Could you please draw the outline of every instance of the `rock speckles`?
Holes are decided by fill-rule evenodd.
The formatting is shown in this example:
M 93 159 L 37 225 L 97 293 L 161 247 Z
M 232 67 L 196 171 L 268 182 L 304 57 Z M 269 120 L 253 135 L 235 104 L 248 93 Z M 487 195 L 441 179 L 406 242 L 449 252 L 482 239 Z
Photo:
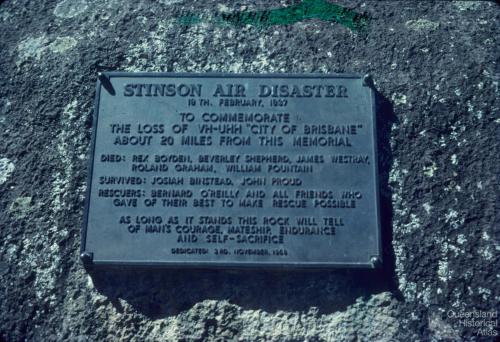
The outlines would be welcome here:
M 406 95 L 402 94 L 393 94 L 392 97 L 393 103 L 396 105 L 403 105 L 407 103 L 407 99 Z
M 182 2 L 184 0 L 156 0 L 160 3 L 164 5 L 171 5 Z
M 480 6 L 481 1 L 453 1 L 453 4 L 458 10 L 463 11 L 470 11 L 478 9 Z

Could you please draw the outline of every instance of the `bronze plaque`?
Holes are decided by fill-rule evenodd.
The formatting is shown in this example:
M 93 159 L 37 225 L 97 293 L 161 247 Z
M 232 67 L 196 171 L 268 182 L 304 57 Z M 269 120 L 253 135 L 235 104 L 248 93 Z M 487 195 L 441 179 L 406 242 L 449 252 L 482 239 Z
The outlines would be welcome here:
M 221 267 L 373 267 L 381 258 L 378 198 L 375 113 L 373 90 L 357 75 L 331 74 L 186 74 L 164 73 L 107 73 L 100 76 L 97 88 L 85 215 L 82 237 L 82 259 L 96 265 L 119 265 Z

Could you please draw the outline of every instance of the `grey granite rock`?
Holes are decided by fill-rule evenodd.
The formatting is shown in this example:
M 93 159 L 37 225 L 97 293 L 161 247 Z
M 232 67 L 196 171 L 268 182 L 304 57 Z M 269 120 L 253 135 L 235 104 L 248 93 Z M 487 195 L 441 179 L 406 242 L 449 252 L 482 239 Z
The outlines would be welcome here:
M 366 30 L 357 31 L 336 22 L 311 19 L 291 24 L 267 26 L 223 24 L 215 20 L 220 13 L 292 6 L 294 1 L 177 1 L 15 0 L 0 3 L 0 340 L 11 341 L 195 341 L 208 340 L 261 341 L 411 341 L 494 340 L 486 331 L 468 324 L 461 314 L 499 313 L 499 145 L 499 7 L 492 1 L 335 1 L 370 17 Z M 78 258 L 96 72 L 104 70 L 196 72 L 347 72 L 372 73 L 378 93 L 381 180 L 385 262 L 382 271 L 352 271 L 288 272 L 189 270 L 85 272 Z M 186 25 L 177 20 L 188 12 L 202 18 Z

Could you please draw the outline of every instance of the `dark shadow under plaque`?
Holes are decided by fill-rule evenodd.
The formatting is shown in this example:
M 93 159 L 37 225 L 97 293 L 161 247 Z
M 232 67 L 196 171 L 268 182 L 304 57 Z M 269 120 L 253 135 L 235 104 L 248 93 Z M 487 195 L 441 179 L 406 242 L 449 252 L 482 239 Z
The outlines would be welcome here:
M 374 267 L 381 259 L 378 195 L 375 116 L 373 91 L 360 76 L 339 74 L 307 74 L 293 75 L 133 73 L 107 73 L 100 76 L 97 87 L 87 199 L 82 238 L 82 257 L 85 262 L 98 265 L 225 267 Z

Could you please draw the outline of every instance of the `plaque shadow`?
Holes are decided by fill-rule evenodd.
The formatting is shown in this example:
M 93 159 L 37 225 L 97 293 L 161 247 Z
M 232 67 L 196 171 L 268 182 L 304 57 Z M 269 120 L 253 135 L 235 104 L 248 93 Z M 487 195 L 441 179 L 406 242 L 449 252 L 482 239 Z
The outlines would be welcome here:
M 175 315 L 190 309 L 196 304 L 206 300 L 226 300 L 230 303 L 240 306 L 243 310 L 261 310 L 272 313 L 278 311 L 307 311 L 312 307 L 317 308 L 319 314 L 328 314 L 342 310 L 355 303 L 357 298 L 364 297 L 386 291 L 392 292 L 396 298 L 401 298 L 396 281 L 394 256 L 392 246 L 392 213 L 391 192 L 388 182 L 389 174 L 393 161 L 389 140 L 392 125 L 396 120 L 391 102 L 375 89 L 377 121 L 379 176 L 383 263 L 378 269 L 368 270 L 361 269 L 281 270 L 248 269 L 244 270 L 178 268 L 174 269 L 136 269 L 128 268 L 88 269 L 97 290 L 106 297 L 119 312 L 124 310 L 119 299 L 124 300 L 136 310 L 153 319 L 163 318 Z

